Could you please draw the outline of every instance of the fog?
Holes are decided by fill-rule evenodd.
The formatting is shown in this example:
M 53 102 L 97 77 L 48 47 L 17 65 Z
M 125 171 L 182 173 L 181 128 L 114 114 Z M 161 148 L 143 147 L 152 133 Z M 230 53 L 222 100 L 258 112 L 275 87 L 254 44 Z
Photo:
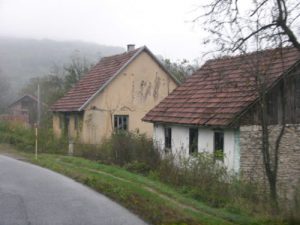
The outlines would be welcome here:
M 155 53 L 174 60 L 185 58 L 191 60 L 201 56 L 201 32 L 200 26 L 191 22 L 200 12 L 196 10 L 202 1 L 188 0 L 172 0 L 153 0 L 149 1 L 133 0 L 44 0 L 0 0 L 0 36 L 42 39 L 50 39 L 62 41 L 77 40 L 92 42 L 104 45 L 109 45 L 125 47 L 129 43 L 135 43 L 137 46 L 146 45 Z

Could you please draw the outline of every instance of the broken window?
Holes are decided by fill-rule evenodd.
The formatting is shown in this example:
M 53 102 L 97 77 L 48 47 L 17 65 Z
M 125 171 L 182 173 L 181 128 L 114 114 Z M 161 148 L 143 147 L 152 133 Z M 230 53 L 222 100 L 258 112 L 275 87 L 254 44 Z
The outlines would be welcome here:
M 164 128 L 165 140 L 165 148 L 166 150 L 170 150 L 172 146 L 171 141 L 172 143 L 172 131 L 170 127 L 166 127 Z
M 189 131 L 189 154 L 192 154 L 198 152 L 198 128 L 190 128 Z
M 222 131 L 215 131 L 214 134 L 214 155 L 215 159 L 220 160 L 222 160 L 223 162 L 224 156 L 224 132 Z
M 121 130 L 128 131 L 128 115 L 115 115 L 114 118 L 114 126 L 115 130 Z

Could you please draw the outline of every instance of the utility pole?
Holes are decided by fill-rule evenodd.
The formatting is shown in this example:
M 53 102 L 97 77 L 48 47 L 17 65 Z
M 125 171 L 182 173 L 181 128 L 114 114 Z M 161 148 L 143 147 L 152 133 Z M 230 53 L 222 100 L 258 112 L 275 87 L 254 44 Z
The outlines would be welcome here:
M 40 123 L 41 111 L 40 96 L 40 88 L 38 83 L 37 90 L 37 124 L 39 127 Z
M 37 90 L 37 120 L 35 126 L 35 158 L 37 161 L 38 151 L 38 128 L 40 124 L 40 110 L 41 112 L 40 107 L 40 88 L 38 83 Z

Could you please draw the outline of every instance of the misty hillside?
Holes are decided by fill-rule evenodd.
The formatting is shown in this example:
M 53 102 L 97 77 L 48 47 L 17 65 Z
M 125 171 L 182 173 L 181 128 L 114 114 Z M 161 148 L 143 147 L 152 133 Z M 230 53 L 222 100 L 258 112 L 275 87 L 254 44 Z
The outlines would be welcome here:
M 85 58 L 88 63 L 94 63 L 104 56 L 116 54 L 124 51 L 124 48 L 110 46 L 100 45 L 93 43 L 74 41 L 55 41 L 46 39 L 40 40 L 28 39 L 6 38 L 0 37 L 0 72 L 2 76 L 8 77 L 12 87 L 16 90 L 20 88 L 32 77 L 47 75 L 55 67 L 62 68 L 64 65 L 69 63 L 72 57 L 76 57 Z

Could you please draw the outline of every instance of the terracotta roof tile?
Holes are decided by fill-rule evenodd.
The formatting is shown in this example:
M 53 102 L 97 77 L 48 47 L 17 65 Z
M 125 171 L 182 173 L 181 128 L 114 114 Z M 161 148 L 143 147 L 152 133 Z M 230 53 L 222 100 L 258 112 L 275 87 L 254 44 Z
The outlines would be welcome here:
M 51 110 L 54 111 L 78 111 L 81 106 L 93 95 L 113 77 L 128 61 L 132 59 L 132 58 L 141 48 L 132 51 L 117 55 L 102 58 L 79 82 L 69 91 L 67 93 L 64 97 L 60 98 L 56 103 L 52 105 Z
M 241 56 L 229 57 L 206 61 L 206 63 L 180 86 L 176 88 L 173 92 L 143 117 L 143 121 L 155 122 L 209 126 L 228 126 L 236 116 L 257 99 L 257 94 L 254 74 L 255 68 L 259 71 L 265 71 L 265 78 L 269 87 L 277 80 L 281 78 L 284 72 L 300 60 L 300 54 L 295 48 L 283 48 L 281 52 L 279 48 Z

